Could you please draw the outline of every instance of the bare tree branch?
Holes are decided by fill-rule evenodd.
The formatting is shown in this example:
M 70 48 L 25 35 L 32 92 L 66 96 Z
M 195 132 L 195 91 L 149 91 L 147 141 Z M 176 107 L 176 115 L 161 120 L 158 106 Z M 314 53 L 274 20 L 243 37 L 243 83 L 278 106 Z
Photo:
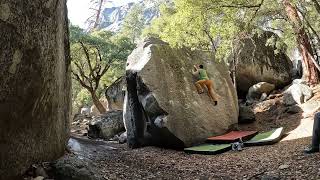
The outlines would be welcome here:
M 85 46 L 83 42 L 81 41 L 79 41 L 80 44 L 85 54 L 86 58 L 90 71 L 91 72 L 93 72 L 93 70 L 90 60 L 90 56 L 88 50 Z
M 73 71 L 71 71 L 75 80 L 77 80 L 81 85 L 82 86 L 87 89 L 87 90 L 92 91 L 92 88 L 85 84 L 85 82 L 81 80 L 80 76 L 76 73 Z
M 220 7 L 227 8 L 236 8 L 240 9 L 241 8 L 249 8 L 247 9 L 254 8 L 259 8 L 261 7 L 261 3 L 257 4 L 250 4 L 252 5 L 246 4 L 220 4 L 208 7 L 207 10 L 218 8 L 222 8 Z M 216 2 L 211 2 L 214 4 L 216 4 Z
M 213 38 L 210 34 L 210 32 L 206 29 L 203 30 L 204 32 L 208 37 L 212 47 L 212 49 L 215 53 L 217 51 L 216 46 L 216 45 Z
M 85 83 L 86 81 L 90 84 L 86 86 L 88 86 L 92 88 L 93 88 L 92 80 L 91 79 L 89 75 L 89 77 L 85 75 L 84 68 L 83 64 L 81 67 L 76 61 L 73 61 L 73 62 L 77 68 L 79 73 L 80 73 L 80 77 L 82 77 L 82 81 Z

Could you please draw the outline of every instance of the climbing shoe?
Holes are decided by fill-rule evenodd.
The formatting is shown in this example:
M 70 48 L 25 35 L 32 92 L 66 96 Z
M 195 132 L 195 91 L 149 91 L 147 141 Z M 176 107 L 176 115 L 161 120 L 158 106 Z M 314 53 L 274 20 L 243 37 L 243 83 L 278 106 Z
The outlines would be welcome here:
M 216 101 L 214 101 L 214 106 L 217 106 L 218 102 Z
M 306 154 L 310 154 L 314 153 L 319 152 L 319 147 L 317 148 L 311 146 L 307 148 L 304 150 L 305 155 Z

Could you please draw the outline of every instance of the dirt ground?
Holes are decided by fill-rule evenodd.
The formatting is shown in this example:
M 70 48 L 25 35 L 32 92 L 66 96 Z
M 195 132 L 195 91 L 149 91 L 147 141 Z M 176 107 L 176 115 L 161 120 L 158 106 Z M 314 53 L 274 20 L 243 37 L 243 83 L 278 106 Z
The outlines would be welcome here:
M 257 130 L 262 131 L 281 126 L 285 128 L 286 136 L 281 142 L 273 145 L 253 147 L 245 147 L 243 151 L 238 152 L 234 151 L 230 151 L 219 155 L 192 155 L 179 151 L 154 147 L 146 147 L 138 149 L 130 149 L 124 144 L 122 145 L 115 142 L 106 142 L 77 139 L 78 146 L 82 147 L 72 151 L 77 155 L 88 159 L 99 171 L 98 173 L 106 179 L 197 179 L 201 180 L 212 179 L 306 179 L 320 179 L 320 153 L 309 155 L 304 155 L 302 151 L 310 143 L 313 120 L 313 115 L 318 107 L 317 103 L 320 99 L 320 89 L 318 86 L 315 90 L 316 94 L 309 102 L 310 105 L 301 106 L 301 111 L 294 113 L 289 113 L 288 108 L 281 104 L 282 97 L 269 100 L 254 105 L 254 109 L 256 114 L 256 122 L 249 124 L 239 125 L 239 129 L 244 130 Z

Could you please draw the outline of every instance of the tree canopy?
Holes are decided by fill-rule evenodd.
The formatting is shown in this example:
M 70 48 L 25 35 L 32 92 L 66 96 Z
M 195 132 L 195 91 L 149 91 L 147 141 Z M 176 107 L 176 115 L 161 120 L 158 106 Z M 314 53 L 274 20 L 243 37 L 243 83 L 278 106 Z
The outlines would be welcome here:
M 116 36 L 112 32 L 104 31 L 96 31 L 89 33 L 87 33 L 79 27 L 71 26 L 70 29 L 71 54 L 72 62 L 72 73 L 75 85 L 73 89 L 73 98 L 79 102 L 75 102 L 80 106 L 90 102 L 84 93 L 83 88 L 87 90 L 89 96 L 91 96 L 94 103 L 99 110 L 98 104 L 99 98 L 105 87 L 110 84 L 119 77 L 124 74 L 124 68 L 127 57 L 130 54 L 134 47 L 129 38 Z M 102 108 L 101 111 L 105 111 Z M 81 89 L 79 85 L 81 85 Z
M 235 40 L 255 34 L 259 34 L 265 30 L 274 32 L 280 36 L 282 44 L 277 44 L 278 49 L 282 49 L 285 43 L 289 50 L 300 47 L 299 41 L 300 36 L 296 29 L 301 26 L 307 32 L 303 35 L 308 38 L 313 46 L 313 51 L 305 62 L 311 65 L 313 55 L 317 55 L 316 51 L 319 47 L 320 42 L 318 37 L 320 16 L 319 15 L 319 4 L 316 0 L 310 1 L 305 0 L 301 1 L 277 0 L 218 0 L 175 0 L 174 5 L 166 4 L 162 4 L 161 9 L 161 16 L 152 22 L 150 26 L 145 29 L 143 33 L 144 36 L 156 36 L 168 42 L 173 46 L 180 47 L 190 47 L 194 49 L 208 49 L 213 51 L 220 60 L 229 56 L 232 51 L 232 45 Z M 299 12 L 298 18 L 302 23 L 300 24 L 291 18 L 290 14 L 286 9 L 289 3 L 293 8 Z M 312 51 L 308 49 L 306 52 Z

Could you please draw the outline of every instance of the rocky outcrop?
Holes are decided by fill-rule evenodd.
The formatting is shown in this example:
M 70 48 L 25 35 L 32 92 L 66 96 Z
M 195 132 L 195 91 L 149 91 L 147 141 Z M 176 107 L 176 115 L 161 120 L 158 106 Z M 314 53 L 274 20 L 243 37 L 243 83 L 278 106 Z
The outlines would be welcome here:
M 237 57 L 236 74 L 237 90 L 240 95 L 245 95 L 248 91 L 251 86 L 259 82 L 267 82 L 273 84 L 278 88 L 281 88 L 291 83 L 292 70 L 293 66 L 292 63 L 288 57 L 284 52 L 275 53 L 276 48 L 275 45 L 266 45 L 269 38 L 273 38 L 276 42 L 279 38 L 277 35 L 271 32 L 265 32 L 259 36 L 257 35 L 251 37 L 247 37 L 240 40 L 235 46 L 235 53 Z M 233 55 L 229 58 L 231 63 L 233 56 Z M 233 67 L 233 62 L 230 66 Z
M 125 93 L 125 89 L 126 85 L 125 77 L 120 77 L 112 84 L 108 87 L 107 88 L 105 92 L 105 95 L 107 99 L 109 107 L 109 110 L 121 110 L 123 109 L 123 105 Z
M 108 140 L 121 132 L 125 130 L 123 122 L 123 118 L 122 111 L 118 110 L 114 110 L 116 111 L 111 111 L 104 114 L 100 116 L 96 117 L 91 121 L 89 125 L 88 136 L 92 138 L 100 138 Z
M 292 84 L 284 93 L 284 104 L 289 105 L 299 104 L 299 105 L 304 103 L 311 99 L 313 95 L 313 91 L 312 90 L 303 80 L 297 79 L 295 80 L 294 80 Z
M 225 64 L 216 62 L 210 54 L 205 52 L 197 52 L 186 49 L 173 49 L 167 44 L 159 40 L 153 39 L 148 39 L 138 46 L 128 58 L 126 70 L 127 90 L 124 105 L 124 117 L 127 134 L 127 140 L 130 147 L 138 147 L 144 145 L 156 145 L 164 147 L 173 147 L 177 148 L 192 145 L 204 141 L 207 137 L 224 133 L 228 130 L 230 126 L 238 122 L 238 102 L 236 92 Z M 214 104 L 207 94 L 198 94 L 194 85 L 196 80 L 191 73 L 194 64 L 203 64 L 207 70 L 209 76 L 214 82 L 214 88 L 218 96 L 218 105 L 214 107 Z
M 50 161 L 58 157 L 64 153 L 68 135 L 71 104 L 70 103 L 70 64 L 68 40 L 68 29 L 66 4 L 66 0 L 54 1 L 26 0 L 22 1 L 10 0 L 0 1 L 0 105 L 0 179 L 6 180 L 11 179 L 15 176 L 23 174 L 30 165 L 42 161 Z

